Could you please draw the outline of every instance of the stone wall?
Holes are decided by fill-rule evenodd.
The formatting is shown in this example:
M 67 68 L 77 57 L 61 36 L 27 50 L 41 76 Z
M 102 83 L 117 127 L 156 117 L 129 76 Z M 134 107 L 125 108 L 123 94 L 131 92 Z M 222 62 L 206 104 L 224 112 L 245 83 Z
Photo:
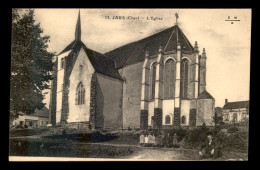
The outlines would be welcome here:
M 97 73 L 96 72 L 97 77 L 96 88 L 96 123 L 96 127 L 102 128 L 105 129 L 122 129 L 123 125 L 122 103 L 123 93 L 122 94 L 123 88 L 123 81 L 116 79 Z
M 141 110 L 140 117 L 140 128 L 143 129 L 147 129 L 148 127 L 148 110 Z
M 214 99 L 198 99 L 197 102 L 197 109 L 196 122 L 196 126 L 201 126 L 204 121 L 206 125 L 209 126 L 214 125 L 214 118 L 213 120 L 215 109 L 215 103 Z
M 132 128 L 139 128 L 140 126 L 140 115 L 141 105 L 140 107 L 141 99 L 141 89 L 142 75 L 142 71 L 143 61 L 138 63 L 127 66 L 124 68 L 119 70 L 119 73 L 121 73 L 123 78 L 125 79 L 125 81 L 123 85 L 123 128 L 126 129 L 129 127 Z
M 174 117 L 173 126 L 176 128 L 180 127 L 180 108 L 175 108 L 174 111 Z
M 56 60 L 54 64 L 53 73 L 53 78 L 51 86 L 50 102 L 49 111 L 49 123 L 53 125 L 51 126 L 55 126 L 56 124 L 56 101 L 57 95 L 56 97 L 57 85 L 57 74 L 58 60 Z
M 90 128 L 89 123 L 90 122 L 85 121 L 83 122 L 71 122 L 64 125 L 64 127 L 77 129 L 84 130 L 89 130 L 89 126 Z
M 67 119 L 69 112 L 68 100 L 69 88 L 69 84 L 70 84 L 69 80 L 68 67 L 65 66 L 68 65 L 69 62 L 67 61 L 67 57 L 65 57 L 64 72 L 63 88 L 62 93 L 62 102 L 61 119 L 61 124 L 65 124 L 67 123 Z
M 97 121 L 96 118 L 96 91 L 97 77 L 95 73 L 92 76 L 91 83 L 91 87 L 90 91 L 91 89 L 90 96 L 90 116 L 89 120 L 90 126 L 92 129 L 95 129 L 95 122 Z
M 153 128 L 156 129 L 161 129 L 162 127 L 162 109 L 160 108 L 155 108 L 154 111 L 154 124 Z

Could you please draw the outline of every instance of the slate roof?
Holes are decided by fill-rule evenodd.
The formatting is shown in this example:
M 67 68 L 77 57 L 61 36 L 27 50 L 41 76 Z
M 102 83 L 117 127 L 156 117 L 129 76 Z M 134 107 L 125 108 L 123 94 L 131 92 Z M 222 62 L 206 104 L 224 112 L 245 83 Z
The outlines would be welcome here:
M 105 53 L 105 55 L 111 58 L 115 61 L 116 65 L 117 68 L 121 68 L 126 66 L 127 65 L 133 64 L 139 62 L 144 61 L 145 57 L 145 51 L 148 50 L 150 55 L 150 56 L 158 54 L 159 49 L 160 45 L 162 45 L 164 49 L 165 52 L 177 50 L 177 39 L 178 39 L 181 45 L 183 51 L 193 52 L 194 50 L 193 46 L 191 44 L 177 24 L 176 26 L 171 27 L 160 32 L 143 39 L 133 42 L 115 49 L 109 52 Z
M 88 48 L 82 43 L 82 46 L 86 53 L 89 58 L 90 61 L 96 72 L 104 75 L 118 79 L 123 81 L 123 79 L 120 75 L 118 71 L 115 67 L 115 64 L 113 60 L 109 58 L 102 54 Z
M 212 97 L 205 89 L 203 92 L 198 95 L 198 99 L 214 99 L 214 97 Z
M 48 108 L 44 106 L 43 110 L 36 110 L 34 114 L 33 115 L 35 116 L 48 118 L 49 116 L 49 109 Z
M 67 59 L 66 68 L 68 72 L 68 74 L 70 74 L 73 68 L 74 61 L 76 58 L 74 60 L 73 56 L 73 54 L 77 51 L 79 51 L 81 47 L 83 48 L 89 58 L 90 61 L 96 72 L 110 77 L 118 79 L 123 81 L 123 79 L 120 75 L 118 71 L 115 67 L 115 64 L 113 60 L 104 55 L 100 53 L 90 49 L 86 47 L 86 45 L 81 41 L 76 39 L 71 43 L 62 51 L 59 54 L 59 55 L 66 52 L 70 50 L 72 50 L 68 56 Z M 74 56 L 74 57 L 78 57 L 76 56 Z
M 76 39 L 77 40 L 75 40 L 71 43 L 63 50 L 57 55 L 60 55 L 68 51 L 73 49 L 77 51 L 80 49 L 82 42 L 81 41 Z
M 245 108 L 249 108 L 249 101 L 240 101 L 236 102 L 229 102 L 223 106 L 223 109 L 234 109 Z

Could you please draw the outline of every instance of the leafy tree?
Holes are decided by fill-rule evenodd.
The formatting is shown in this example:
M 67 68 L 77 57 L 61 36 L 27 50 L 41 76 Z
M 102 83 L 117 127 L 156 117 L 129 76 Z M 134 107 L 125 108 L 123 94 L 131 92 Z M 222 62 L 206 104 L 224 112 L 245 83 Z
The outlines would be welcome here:
M 49 41 L 50 37 L 43 34 L 43 30 L 40 26 L 40 23 L 36 23 L 34 16 L 34 10 L 30 9 L 26 10 L 16 9 L 12 9 L 12 30 L 11 53 L 11 63 L 10 94 L 10 101 L 11 119 L 17 117 L 19 112 L 22 112 L 28 114 L 32 114 L 37 109 L 42 109 L 46 105 L 42 102 L 44 98 L 42 91 L 49 88 L 48 82 L 53 78 L 51 73 L 53 65 L 51 60 L 54 54 L 47 51 Z
M 216 111 L 213 117 L 213 118 L 215 125 L 219 125 L 222 124 L 223 120 L 223 119 L 222 115 L 218 115 L 218 114 Z

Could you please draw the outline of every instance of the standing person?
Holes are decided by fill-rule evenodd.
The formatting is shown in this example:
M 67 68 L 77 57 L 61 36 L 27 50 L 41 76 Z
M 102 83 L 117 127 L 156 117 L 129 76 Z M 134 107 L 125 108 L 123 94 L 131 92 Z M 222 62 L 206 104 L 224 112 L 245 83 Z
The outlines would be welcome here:
M 147 146 L 148 144 L 148 135 L 145 135 L 145 141 L 144 146 Z
M 148 138 L 148 144 L 149 146 L 152 145 L 152 141 L 153 139 L 151 133 L 149 133 Z
M 209 131 L 207 134 L 207 139 L 205 143 L 201 145 L 201 148 L 199 152 L 200 159 L 210 158 L 214 158 L 215 150 L 215 142 L 213 138 L 211 133 Z
M 172 143 L 172 139 L 169 132 L 167 135 L 166 142 L 167 140 L 167 147 L 171 147 Z
M 162 143 L 163 147 L 167 147 L 167 135 L 165 134 L 163 134 Z
M 152 138 L 152 146 L 155 146 L 156 144 L 156 142 L 155 139 L 156 141 L 155 136 L 153 133 Z
M 144 145 L 145 141 L 145 135 L 144 137 L 143 132 L 140 136 L 140 145 Z
M 157 147 L 161 147 L 162 145 L 162 136 L 161 132 L 158 132 L 158 134 L 155 139 L 156 139 L 155 142 Z
M 178 144 L 177 139 L 178 137 L 176 133 L 174 133 L 173 140 L 173 147 L 177 147 Z

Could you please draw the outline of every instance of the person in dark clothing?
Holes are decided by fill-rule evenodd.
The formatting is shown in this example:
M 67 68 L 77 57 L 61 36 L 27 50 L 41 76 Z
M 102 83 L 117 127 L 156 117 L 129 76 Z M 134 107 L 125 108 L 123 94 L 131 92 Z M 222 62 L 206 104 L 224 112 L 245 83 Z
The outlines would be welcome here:
M 201 148 L 199 152 L 200 159 L 214 158 L 215 152 L 215 140 L 213 138 L 211 133 L 209 133 L 207 134 L 207 138 L 206 142 L 201 145 Z
M 166 137 L 166 147 L 168 147 L 168 148 L 172 147 L 172 138 L 169 132 Z

